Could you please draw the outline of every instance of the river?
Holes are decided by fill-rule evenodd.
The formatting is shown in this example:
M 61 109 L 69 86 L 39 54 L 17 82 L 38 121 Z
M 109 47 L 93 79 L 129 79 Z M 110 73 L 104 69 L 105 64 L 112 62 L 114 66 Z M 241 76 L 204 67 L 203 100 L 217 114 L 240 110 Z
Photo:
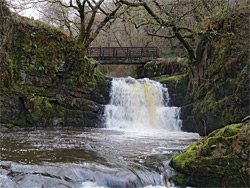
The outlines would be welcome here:
M 167 179 L 175 172 L 168 165 L 171 156 L 178 153 L 199 138 L 198 134 L 192 133 L 186 133 L 181 131 L 181 121 L 179 118 L 180 109 L 177 107 L 169 107 L 168 103 L 170 99 L 166 88 L 160 84 L 147 79 L 137 80 L 131 78 L 121 79 L 113 79 L 112 83 L 110 104 L 106 106 L 104 116 L 106 119 L 106 128 L 77 128 L 73 127 L 61 128 L 25 128 L 10 132 L 0 132 L 1 141 L 0 182 L 0 188 L 7 188 L 18 187 L 22 188 L 37 187 L 53 187 L 57 188 L 72 187 L 76 188 L 105 187 L 173 187 L 175 185 Z

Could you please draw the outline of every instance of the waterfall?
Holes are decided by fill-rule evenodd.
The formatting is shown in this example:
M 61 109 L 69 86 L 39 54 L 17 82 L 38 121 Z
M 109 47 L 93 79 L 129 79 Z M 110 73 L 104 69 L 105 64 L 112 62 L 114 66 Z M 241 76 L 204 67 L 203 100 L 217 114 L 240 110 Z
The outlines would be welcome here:
M 153 81 L 147 78 L 141 79 L 136 79 L 129 77 L 127 78 L 113 78 L 112 83 L 110 97 L 111 95 L 111 100 L 109 104 L 105 108 L 106 127 L 109 128 L 139 129 L 165 129 L 169 131 L 180 131 L 181 125 L 182 123 L 179 117 L 180 115 L 180 107 L 171 107 L 168 105 L 170 99 L 168 89 L 163 87 L 159 82 Z

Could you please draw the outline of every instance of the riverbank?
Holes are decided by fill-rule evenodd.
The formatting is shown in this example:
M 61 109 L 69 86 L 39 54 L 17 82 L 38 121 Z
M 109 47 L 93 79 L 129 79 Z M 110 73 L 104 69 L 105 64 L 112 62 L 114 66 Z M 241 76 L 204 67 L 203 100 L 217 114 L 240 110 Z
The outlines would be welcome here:
M 102 119 L 101 114 L 103 114 L 104 104 L 107 104 L 109 95 L 108 90 L 109 86 L 105 76 L 96 70 L 96 63 L 89 60 L 82 51 L 80 47 L 76 46 L 74 40 L 56 29 L 41 22 L 16 15 L 9 11 L 7 7 L 3 6 L 1 1 L 0 25 L 2 29 L 0 38 L 1 42 L 1 48 L 0 53 L 1 57 L 0 72 L 1 81 L 0 112 L 0 123 L 4 126 L 11 124 L 17 126 L 81 126 L 96 127 L 101 125 Z
M 182 113 L 181 118 L 183 121 L 182 131 L 198 132 L 201 135 L 206 136 L 214 130 L 224 127 L 228 125 L 240 122 L 249 115 L 249 69 L 250 71 L 249 50 L 249 35 L 249 5 L 243 4 L 229 14 L 225 17 L 214 18 L 215 21 L 222 23 L 220 32 L 209 40 L 200 59 L 197 60 L 196 65 L 184 58 L 179 57 L 163 59 L 158 59 L 148 63 L 144 67 L 144 73 L 152 79 L 160 82 L 166 85 L 169 89 L 172 105 L 179 106 L 182 108 Z
M 87 185 L 92 188 L 117 187 L 121 188 L 132 187 L 164 187 L 169 184 L 168 179 L 174 172 L 168 165 L 171 156 L 179 152 L 199 138 L 198 134 L 193 134 L 181 132 L 169 132 L 165 130 L 150 129 L 141 131 L 134 130 L 97 128 L 71 127 L 43 127 L 41 128 L 31 127 L 9 132 L 0 132 L 1 151 L 0 172 L 0 188 L 22 188 L 35 187 L 86 188 Z
M 183 131 L 197 132 L 201 135 L 210 135 L 201 140 L 196 144 L 192 145 L 181 154 L 173 157 L 170 164 L 178 171 L 177 175 L 172 177 L 172 180 L 183 186 L 207 186 L 209 182 L 213 186 L 245 186 L 249 173 L 249 165 L 245 162 L 249 157 L 249 124 L 225 126 L 229 124 L 240 122 L 249 112 L 249 60 L 248 56 L 249 50 L 249 41 L 244 37 L 248 35 L 248 20 L 249 12 L 247 8 L 241 7 L 237 12 L 233 12 L 226 18 L 221 18 L 222 31 L 230 30 L 231 34 L 226 31 L 213 36 L 209 41 L 197 65 L 190 64 L 188 60 L 178 57 L 154 60 L 145 65 L 143 74 L 167 85 L 172 99 L 171 106 L 182 106 Z M 0 115 L 1 126 L 8 128 L 15 126 L 64 127 L 64 126 L 95 127 L 103 126 L 104 105 L 109 102 L 109 80 L 102 74 L 96 70 L 97 64 L 87 58 L 80 47 L 76 46 L 74 40 L 61 32 L 40 22 L 15 15 L 8 11 L 7 7 L 2 7 L 0 22 L 1 26 L 1 54 L 0 74 L 1 78 Z M 152 107 L 149 115 L 143 115 L 149 118 L 150 125 L 155 115 Z M 150 104 L 149 92 L 144 92 L 148 98 L 147 102 L 136 104 L 140 107 L 144 104 Z M 138 117 L 135 109 L 127 119 L 134 119 Z M 151 155 L 152 159 L 161 160 L 166 163 L 164 158 Z M 140 162 L 134 156 L 132 162 L 140 166 Z M 30 180 L 36 176 L 34 174 L 26 176 Z M 145 162 L 142 157 L 141 161 L 149 164 L 151 160 Z M 161 163 L 155 163 L 158 169 Z M 91 147 L 84 145 L 87 149 L 91 150 Z M 81 156 L 82 148 L 78 149 Z M 44 176 L 44 170 L 39 175 Z M 160 176 L 156 174 L 158 182 Z M 63 149 L 59 155 L 64 154 Z M 110 143 L 111 147 L 116 143 Z M 113 153 L 109 149 L 107 153 Z M 53 156 L 53 152 L 48 154 Z M 93 156 L 98 158 L 98 154 Z
M 165 67 L 163 62 L 160 66 L 153 63 L 151 69 L 156 74 L 152 79 L 159 81 L 164 84 L 169 88 L 171 98 L 173 98 L 173 105 L 182 106 L 182 116 L 183 124 L 182 131 L 197 132 L 205 137 L 189 147 L 179 154 L 171 158 L 170 164 L 178 173 L 171 178 L 180 186 L 209 187 L 249 187 L 250 170 L 249 163 L 249 147 L 250 141 L 249 122 L 246 118 L 249 114 L 249 37 L 245 37 L 249 35 L 249 5 L 245 5 L 230 13 L 227 17 L 217 18 L 217 23 L 223 23 L 221 29 L 222 34 L 212 37 L 207 44 L 201 57 L 196 66 L 187 61 L 185 65 L 179 61 L 182 67 L 187 67 L 186 72 L 171 72 L 165 75 L 161 73 L 162 69 L 158 70 L 158 67 Z M 243 119 L 246 119 L 246 123 L 241 123 Z
M 249 157 L 250 129 L 249 124 L 240 123 L 242 124 L 234 124 L 215 131 L 211 133 L 207 136 L 201 139 L 196 143 L 191 145 L 179 154 L 174 155 L 171 159 L 170 166 L 177 170 L 179 172 L 171 178 L 172 180 L 181 186 L 208 187 L 249 187 L 250 185 L 249 179 L 250 175 Z

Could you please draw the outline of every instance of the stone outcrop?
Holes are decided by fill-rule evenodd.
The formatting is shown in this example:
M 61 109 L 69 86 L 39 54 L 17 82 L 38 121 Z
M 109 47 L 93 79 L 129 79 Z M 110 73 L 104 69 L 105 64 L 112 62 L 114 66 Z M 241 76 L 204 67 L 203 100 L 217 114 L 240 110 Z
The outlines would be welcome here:
M 211 132 L 216 129 L 222 128 L 227 125 L 240 122 L 244 118 L 249 115 L 249 43 L 250 43 L 248 35 L 249 29 L 249 5 L 240 5 L 237 10 L 233 11 L 226 17 L 215 18 L 223 24 L 220 33 L 211 37 L 205 48 L 202 58 L 197 60 L 197 65 L 194 65 L 187 61 L 185 65 L 180 66 L 176 63 L 169 60 L 153 61 L 145 66 L 145 72 L 149 72 L 149 75 L 154 77 L 152 79 L 157 80 L 164 84 L 168 87 L 173 105 L 182 107 L 181 119 L 183 120 L 183 125 L 182 130 L 190 132 L 197 132 L 201 135 L 207 135 Z M 173 64 L 172 69 L 168 62 Z M 165 72 L 162 75 L 161 71 Z M 160 68 L 165 67 L 166 69 Z
M 235 124 L 227 126 L 222 129 L 214 131 L 207 136 L 201 139 L 196 143 L 191 145 L 180 154 L 176 154 L 171 158 L 170 165 L 177 170 L 177 174 L 172 177 L 172 180 L 182 186 L 207 187 L 250 187 L 249 177 L 250 178 L 249 154 L 250 150 L 249 143 L 250 145 L 250 128 L 249 124 L 242 124 Z
M 0 26 L 1 30 L 0 37 L 0 51 L 1 59 L 0 68 L 1 84 L 0 107 L 0 124 L 13 124 L 19 126 L 86 126 L 93 127 L 100 126 L 102 122 L 103 105 L 107 103 L 109 99 L 108 88 L 109 83 L 104 75 L 96 71 L 96 62 L 91 62 L 85 55 L 80 47 L 76 46 L 74 40 L 56 29 L 40 22 L 16 15 L 12 13 L 3 5 L 1 0 Z
M 216 35 L 210 39 L 200 60 L 199 65 L 190 69 L 187 101 L 187 105 L 183 106 L 182 110 L 183 114 L 187 114 L 183 121 L 186 131 L 198 132 L 202 135 L 207 135 L 212 131 L 230 124 L 240 122 L 244 118 L 249 115 L 249 43 L 249 37 L 246 38 L 249 32 L 249 20 L 247 19 L 249 16 L 249 5 L 244 4 L 237 9 L 233 11 L 226 17 L 217 18 L 219 22 L 224 23 L 222 29 L 221 34 Z
M 187 67 L 188 59 L 184 58 L 176 57 L 171 57 L 169 58 L 160 58 L 154 59 L 151 61 L 145 64 L 145 65 L 142 72 L 141 73 L 141 77 L 150 77 L 148 78 L 156 77 L 164 75 L 169 75 L 173 76 L 186 73 L 187 71 Z
M 225 17 L 216 18 L 218 22 L 223 23 L 221 34 L 213 36 L 207 44 L 205 50 L 196 66 L 189 66 L 187 74 L 188 83 L 183 96 L 182 110 L 183 130 L 193 132 L 197 132 L 201 135 L 208 135 L 189 147 L 179 154 L 174 155 L 171 159 L 170 164 L 177 172 L 171 179 L 181 187 L 189 186 L 196 187 L 250 187 L 250 181 L 249 151 L 250 137 L 249 110 L 249 40 L 247 37 L 249 30 L 249 4 L 243 4 Z M 244 120 L 246 123 L 235 124 Z

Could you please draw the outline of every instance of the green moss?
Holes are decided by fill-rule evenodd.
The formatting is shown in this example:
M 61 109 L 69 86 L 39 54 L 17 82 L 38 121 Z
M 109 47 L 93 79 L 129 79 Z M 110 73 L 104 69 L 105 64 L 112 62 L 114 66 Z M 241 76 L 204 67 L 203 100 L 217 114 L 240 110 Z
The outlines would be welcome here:
M 223 70 L 224 64 L 226 60 L 227 56 L 228 58 L 228 53 L 226 45 L 226 41 L 223 41 L 223 40 L 217 45 L 216 46 L 215 52 L 218 52 L 218 54 L 216 54 L 216 60 L 211 60 L 216 62 L 214 63 L 212 63 L 208 68 L 208 76 L 211 77 L 217 74 L 223 75 L 224 74 Z
M 27 120 L 29 126 L 29 122 L 32 126 L 50 126 L 65 125 L 65 121 L 61 121 L 65 118 L 66 110 L 63 106 L 59 101 L 53 98 L 44 97 L 32 95 L 31 95 L 29 96 L 28 96 L 26 101 L 25 103 L 25 107 L 28 111 Z M 59 119 L 61 120 L 59 122 L 58 118 Z
M 203 54 L 202 59 L 198 62 L 198 66 L 189 67 L 188 74 L 189 79 L 187 96 L 189 95 L 188 102 L 193 104 L 192 116 L 196 124 L 193 130 L 200 130 L 206 129 L 207 133 L 217 128 L 221 128 L 229 124 L 240 122 L 244 117 L 248 116 L 249 108 L 249 50 L 249 39 L 244 38 L 248 34 L 249 23 L 248 18 L 250 14 L 246 10 L 248 6 L 246 4 L 240 8 L 239 6 L 226 15 L 219 17 L 215 16 L 214 21 L 223 23 L 221 31 L 224 34 L 215 36 L 209 41 Z M 229 32 L 233 35 L 228 35 Z
M 200 86 L 192 91 L 190 91 L 194 93 L 193 97 L 194 99 L 192 114 L 197 117 L 197 115 L 206 114 L 210 115 L 213 121 L 209 122 L 207 118 L 205 118 L 206 122 L 204 123 L 211 126 L 211 123 L 216 124 L 220 127 L 222 127 L 230 123 L 239 122 L 242 118 L 247 116 L 246 111 L 246 107 L 244 104 L 248 102 L 247 94 L 248 90 L 245 85 L 247 78 L 245 77 L 243 78 L 241 77 L 240 81 L 245 83 L 243 84 L 239 84 L 242 90 L 232 95 L 232 89 L 235 90 L 235 83 L 240 79 L 238 78 L 230 81 L 230 83 L 216 84 L 212 85 L 208 82 Z M 243 105 L 238 105 L 241 103 Z M 225 87 L 225 89 L 221 89 Z M 204 119 L 200 122 L 204 121 Z
M 186 86 L 187 80 L 187 75 L 185 74 L 181 75 L 179 75 L 173 76 L 165 75 L 158 77 L 154 77 L 150 79 L 157 81 L 158 81 L 163 84 L 166 84 L 170 91 L 171 92 L 175 91 L 175 93 L 178 93 L 183 95 L 184 97 L 184 94 L 186 91 L 187 84 Z
M 170 165 L 183 175 L 177 175 L 174 179 L 182 186 L 186 185 L 193 186 L 246 186 L 247 181 L 245 181 L 247 178 L 247 174 L 242 170 L 245 160 L 235 156 L 235 148 L 238 143 L 238 139 L 241 134 L 246 134 L 247 129 L 248 125 L 242 123 L 236 124 L 229 125 L 219 130 L 214 131 L 207 136 L 201 139 L 196 143 L 191 145 L 187 148 L 181 153 L 175 155 L 171 158 Z M 245 149 L 249 146 L 245 144 L 243 145 Z M 248 139 L 246 137 L 242 137 L 243 138 Z
M 66 84 L 71 85 L 79 86 L 87 92 L 89 92 L 88 89 L 92 90 L 97 85 L 95 77 L 95 70 L 98 62 L 94 62 L 88 59 L 87 56 L 83 56 L 80 58 L 78 58 L 81 54 L 80 50 L 82 49 L 75 46 L 76 47 L 72 46 L 69 47 L 75 51 L 73 52 L 79 52 L 76 54 L 73 53 L 66 57 L 66 61 L 72 62 L 73 63 L 69 66 L 65 66 L 66 70 L 63 75 Z
M 159 77 L 154 77 L 150 79 L 157 81 L 158 81 L 163 84 L 167 87 L 170 94 L 171 95 L 171 102 L 176 106 L 181 106 L 187 104 L 187 100 L 185 96 L 187 96 L 187 85 L 188 81 L 187 74 L 183 74 L 181 75 L 177 75 L 173 76 L 167 75 L 163 75 Z M 173 96 L 174 94 L 174 97 L 172 97 Z
M 184 75 L 179 75 L 173 76 L 165 75 L 158 77 L 153 77 L 152 79 L 160 82 L 164 84 L 171 84 L 176 85 L 182 81 L 182 80 L 186 78 L 186 74 L 182 74 Z
M 168 54 L 163 58 L 180 58 L 180 55 L 176 54 Z
M 210 95 L 212 96 L 208 96 L 203 99 L 198 100 L 193 103 L 193 107 L 192 114 L 203 113 L 207 113 L 207 108 L 208 110 L 209 104 L 210 106 L 212 102 L 213 103 L 215 99 L 214 96 L 215 95 Z
M 219 136 L 228 137 L 235 136 L 242 131 L 241 130 L 240 128 L 245 124 L 242 123 L 240 124 L 235 124 L 227 126 L 223 128 L 217 133 L 216 132 L 215 136 Z
M 27 99 L 26 108 L 29 109 L 30 112 L 34 113 L 34 115 L 38 116 L 42 116 L 46 114 L 47 115 L 49 116 L 49 113 L 52 109 L 52 105 L 50 103 L 48 98 L 39 96 L 38 96 L 31 95 L 27 97 Z
M 46 89 L 41 87 L 31 86 L 24 86 L 22 87 L 22 91 L 24 94 L 35 95 L 42 95 L 46 93 Z
M 196 151 L 199 146 L 200 145 L 195 144 L 191 144 L 189 147 L 184 150 L 183 151 L 181 155 L 179 154 L 175 154 L 171 159 L 171 160 L 170 164 L 174 163 L 177 170 L 181 170 L 184 173 L 188 173 L 188 169 L 186 168 L 190 163 L 191 162 L 196 158 L 196 154 L 195 156 Z
M 84 126 L 84 121 L 89 122 L 94 120 L 97 115 L 95 111 L 89 107 L 92 99 L 100 100 L 100 93 L 105 87 L 105 77 L 96 71 L 97 62 L 89 60 L 85 55 L 85 51 L 81 46 L 77 45 L 75 40 L 54 28 L 40 22 L 16 15 L 14 16 L 8 16 L 11 14 L 5 6 L 4 8 L 10 14 L 7 16 L 0 16 L 1 28 L 3 28 L 0 33 L 5 39 L 0 45 L 3 55 L 0 66 L 1 96 L 5 99 L 0 101 L 6 106 L 5 113 L 1 113 L 1 117 L 4 117 L 4 121 L 24 126 L 49 126 L 66 125 L 69 121 L 71 125 L 75 124 Z M 95 114 L 91 117 L 83 116 L 87 110 L 89 114 Z M 66 116 L 70 108 L 73 116 Z M 12 112 L 17 114 L 11 120 Z M 76 104 L 74 102 L 79 100 L 80 102 Z M 61 101 L 57 100 L 58 97 Z
M 18 18 L 18 22 L 15 18 L 13 18 L 11 32 L 9 36 L 10 40 L 12 43 L 12 54 L 14 67 L 18 70 L 24 70 L 29 73 L 38 75 L 51 73 L 55 72 L 59 63 L 68 55 L 66 52 L 68 43 L 74 43 L 69 37 L 52 27 L 47 26 L 41 22 L 33 20 L 26 18 Z M 18 72 L 17 70 L 16 74 L 18 77 Z
M 174 181 L 172 182 L 178 183 L 179 186 L 183 187 L 187 187 L 187 183 L 190 182 L 189 178 L 183 174 L 179 173 L 177 173 L 171 177 L 170 180 Z
M 155 59 L 145 64 L 144 69 L 144 77 L 154 77 L 168 74 L 169 75 L 175 75 L 182 74 L 186 73 L 187 68 L 187 64 L 188 60 L 184 58 L 176 57 L 172 57 L 170 58 L 161 58 Z
M 220 114 L 220 112 L 219 114 L 220 110 L 227 107 L 227 104 L 229 100 L 229 97 L 227 96 L 222 99 L 216 102 L 210 103 L 208 107 L 208 108 L 214 116 L 216 116 Z
M 158 81 L 162 83 L 170 77 L 170 75 L 163 75 L 158 77 L 153 77 L 150 79 L 157 81 Z
M 8 89 L 12 89 L 14 85 L 15 73 L 14 75 L 15 69 L 13 64 L 13 60 L 10 58 L 8 59 L 3 59 L 2 64 L 3 62 L 2 67 L 3 65 L 1 72 L 0 71 L 1 84 L 1 88 L 0 88 L 1 90 Z
M 0 124 L 0 130 L 6 130 L 4 129 L 11 130 L 16 129 L 16 126 L 12 124 Z
M 91 82 L 89 82 L 89 88 L 92 88 L 91 95 L 91 100 L 97 101 L 101 103 L 103 103 L 104 102 L 102 98 L 106 96 L 102 96 L 105 95 L 107 84 L 106 86 L 106 81 L 107 79 L 105 75 L 98 71 L 95 71 L 93 77 L 93 81 Z
M 197 100 L 198 99 L 206 96 L 207 91 L 205 87 L 198 87 L 196 93 L 195 91 L 194 100 Z

